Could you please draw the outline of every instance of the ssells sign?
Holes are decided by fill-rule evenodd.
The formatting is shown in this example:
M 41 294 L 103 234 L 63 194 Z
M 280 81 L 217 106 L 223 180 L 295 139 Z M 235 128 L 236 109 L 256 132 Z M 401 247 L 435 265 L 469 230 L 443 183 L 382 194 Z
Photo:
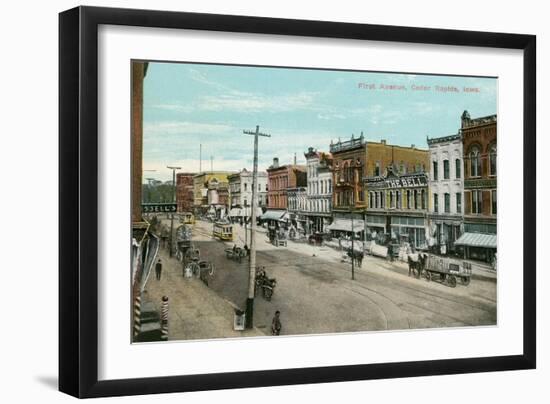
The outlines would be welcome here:
M 142 204 L 142 209 L 143 213 L 157 213 L 176 212 L 177 208 L 177 205 L 173 203 L 144 203 L 146 204 Z

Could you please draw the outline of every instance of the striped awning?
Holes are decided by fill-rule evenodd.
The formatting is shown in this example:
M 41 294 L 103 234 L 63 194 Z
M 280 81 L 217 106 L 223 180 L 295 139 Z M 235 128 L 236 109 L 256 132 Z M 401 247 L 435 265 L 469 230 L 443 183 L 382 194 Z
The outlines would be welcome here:
M 283 210 L 267 210 L 266 212 L 261 215 L 260 219 L 263 220 L 285 220 L 287 211 Z
M 496 234 L 472 233 L 464 233 L 459 239 L 455 241 L 454 245 L 460 245 L 474 247 L 493 248 L 497 249 L 497 238 Z
M 352 232 L 352 219 L 335 219 L 333 223 L 327 227 L 327 230 L 341 231 Z M 354 218 L 353 223 L 353 232 L 359 232 L 364 230 L 364 221 L 359 219 L 355 220 Z

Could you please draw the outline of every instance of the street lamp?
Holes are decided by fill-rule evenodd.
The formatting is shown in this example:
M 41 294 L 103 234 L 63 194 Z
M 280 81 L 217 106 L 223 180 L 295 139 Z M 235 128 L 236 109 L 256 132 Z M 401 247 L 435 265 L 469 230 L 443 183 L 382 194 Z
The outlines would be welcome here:
M 174 220 L 174 213 L 172 213 L 171 216 L 170 240 L 170 248 L 169 255 L 171 258 L 173 254 L 174 244 L 173 230 Z M 172 170 L 173 174 L 172 187 L 173 185 L 173 202 L 175 205 L 176 201 L 176 197 L 175 176 L 175 171 L 177 170 L 181 170 L 181 167 L 169 166 L 167 166 L 167 168 Z

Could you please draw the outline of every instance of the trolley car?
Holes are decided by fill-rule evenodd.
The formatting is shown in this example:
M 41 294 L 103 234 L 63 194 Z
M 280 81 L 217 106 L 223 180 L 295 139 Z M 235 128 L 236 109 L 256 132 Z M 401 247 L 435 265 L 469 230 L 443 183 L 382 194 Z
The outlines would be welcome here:
M 230 223 L 226 223 L 216 222 L 214 223 L 213 232 L 213 237 L 219 239 L 223 241 L 232 241 L 233 239 L 233 225 Z
M 195 216 L 190 212 L 183 212 L 180 216 L 181 223 L 184 224 L 188 224 L 193 225 L 195 222 Z

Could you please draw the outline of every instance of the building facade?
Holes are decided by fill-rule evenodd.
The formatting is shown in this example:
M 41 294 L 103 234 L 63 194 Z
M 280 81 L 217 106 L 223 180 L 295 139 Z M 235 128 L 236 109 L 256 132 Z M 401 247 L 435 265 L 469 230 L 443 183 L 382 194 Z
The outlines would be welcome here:
M 268 180 L 268 209 L 288 209 L 288 199 L 287 190 L 290 188 L 303 187 L 307 187 L 307 180 L 306 167 L 302 165 L 286 165 L 280 166 L 278 158 L 274 158 L 273 163 L 267 170 Z
M 362 180 L 365 174 L 366 155 L 366 144 L 362 132 L 360 137 L 356 138 L 352 135 L 351 139 L 346 141 L 331 142 L 330 147 L 330 152 L 332 156 L 332 213 L 333 219 L 331 224 L 325 228 L 335 236 L 349 235 L 353 232 L 357 236 L 363 232 L 364 228 L 363 216 L 366 203 L 364 189 Z
M 461 133 L 463 141 L 464 179 L 464 234 L 455 244 L 463 246 L 465 257 L 489 262 L 493 262 L 496 253 L 497 211 L 497 116 L 493 115 L 472 119 L 466 110 L 461 116 Z
M 430 151 L 431 168 L 429 185 L 430 193 L 429 216 L 429 245 L 435 247 L 439 253 L 445 254 L 456 251 L 455 241 L 463 234 L 464 196 L 463 143 L 460 133 L 449 136 L 427 139 Z
M 244 169 L 237 173 L 228 176 L 230 203 L 230 217 L 242 219 L 250 216 L 251 210 L 253 179 L 253 172 L 249 171 L 244 168 Z M 263 208 L 266 208 L 267 204 L 267 173 L 260 171 L 257 174 L 257 188 L 256 192 L 258 212 L 261 214 Z
M 194 187 L 193 178 L 196 173 L 176 173 L 176 194 L 177 212 L 192 212 L 194 204 Z
M 317 232 L 324 232 L 326 226 L 331 223 L 332 209 L 332 158 L 331 154 L 322 152 L 309 148 L 305 154 L 307 171 L 307 183 L 305 209 L 303 213 L 305 221 L 304 228 L 306 234 L 311 234 Z
M 416 248 L 427 248 L 426 232 L 428 205 L 428 176 L 424 172 L 400 174 L 390 166 L 386 170 L 386 174 L 382 176 L 370 176 L 365 178 L 365 187 L 368 191 L 368 205 L 365 217 L 366 223 L 366 240 L 375 240 L 379 242 L 387 242 L 389 237 L 392 243 L 402 243 L 407 242 Z
M 203 172 L 193 176 L 193 187 L 194 199 L 193 208 L 196 214 L 205 214 L 212 210 L 209 205 L 217 205 L 223 202 L 227 206 L 229 202 L 228 176 L 234 173 L 233 172 L 223 171 L 211 171 L 209 172 Z M 220 202 L 220 197 L 221 196 L 222 202 Z
M 306 216 L 305 216 L 307 200 L 307 188 L 304 187 L 287 188 L 289 223 L 290 221 L 291 238 L 295 237 L 297 233 L 303 235 L 306 233 Z

